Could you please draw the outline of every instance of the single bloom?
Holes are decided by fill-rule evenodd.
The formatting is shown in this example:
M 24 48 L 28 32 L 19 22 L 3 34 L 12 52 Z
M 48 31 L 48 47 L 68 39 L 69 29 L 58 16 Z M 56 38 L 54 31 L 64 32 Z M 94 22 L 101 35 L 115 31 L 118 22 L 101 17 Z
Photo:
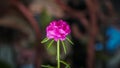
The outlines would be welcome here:
M 67 23 L 68 22 L 66 22 L 62 20 L 55 20 L 51 22 L 50 23 L 47 27 L 46 30 L 47 35 L 46 33 L 48 39 L 54 39 L 56 41 L 61 40 L 61 41 L 65 40 L 67 35 L 71 32 L 70 27 Z

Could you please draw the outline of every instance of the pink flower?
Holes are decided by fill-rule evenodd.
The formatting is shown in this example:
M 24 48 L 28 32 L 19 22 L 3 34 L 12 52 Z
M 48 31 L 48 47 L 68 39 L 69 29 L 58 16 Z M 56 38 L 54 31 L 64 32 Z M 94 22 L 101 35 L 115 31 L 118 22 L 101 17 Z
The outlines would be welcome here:
M 71 32 L 70 27 L 66 22 L 62 20 L 57 20 L 59 21 L 56 20 L 51 22 L 50 23 L 46 29 L 47 34 L 47 38 L 50 39 L 54 39 L 56 41 L 61 40 L 61 41 L 65 40 L 67 35 Z

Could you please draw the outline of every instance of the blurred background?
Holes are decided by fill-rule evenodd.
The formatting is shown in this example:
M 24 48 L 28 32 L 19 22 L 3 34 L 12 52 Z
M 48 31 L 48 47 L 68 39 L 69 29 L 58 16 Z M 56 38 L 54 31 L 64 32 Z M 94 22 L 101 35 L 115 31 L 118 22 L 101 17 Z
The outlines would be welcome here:
M 47 65 L 56 66 L 56 43 L 52 44 L 54 45 L 48 49 L 47 50 L 46 46 L 50 42 L 43 44 L 41 44 L 41 40 L 46 37 L 46 33 L 45 30 L 47 25 L 53 20 L 57 20 L 62 19 L 66 21 L 70 26 L 72 31 L 69 37 L 73 42 L 74 43 L 73 45 L 69 44 L 66 40 L 65 43 L 67 48 L 67 52 L 65 55 L 62 48 L 61 49 L 61 60 L 63 60 L 70 64 L 71 68 L 120 68 L 120 37 L 120 6 L 120 0 L 0 0 L 0 68 L 42 68 L 41 65 Z M 65 66 L 61 64 L 61 68 L 65 68 Z

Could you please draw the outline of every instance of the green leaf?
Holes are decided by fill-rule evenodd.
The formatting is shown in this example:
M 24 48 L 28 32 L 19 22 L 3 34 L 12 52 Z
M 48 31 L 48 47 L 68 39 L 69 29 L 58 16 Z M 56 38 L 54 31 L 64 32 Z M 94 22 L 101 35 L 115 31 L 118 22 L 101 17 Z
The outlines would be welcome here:
M 72 45 L 73 43 L 70 39 L 66 37 L 66 38 L 68 41 L 68 43 L 69 41 Z
M 65 55 L 66 53 L 66 46 L 63 41 L 61 41 L 64 49 Z
M 69 64 L 64 61 L 59 61 L 62 63 L 65 65 L 67 66 L 64 68 L 71 68 Z
M 41 42 L 42 43 L 44 43 L 48 41 L 49 39 L 48 38 L 44 38 Z
M 48 65 L 41 65 L 41 67 L 46 68 L 55 68 L 55 67 Z
M 52 40 L 47 47 L 48 48 L 53 44 L 54 40 Z

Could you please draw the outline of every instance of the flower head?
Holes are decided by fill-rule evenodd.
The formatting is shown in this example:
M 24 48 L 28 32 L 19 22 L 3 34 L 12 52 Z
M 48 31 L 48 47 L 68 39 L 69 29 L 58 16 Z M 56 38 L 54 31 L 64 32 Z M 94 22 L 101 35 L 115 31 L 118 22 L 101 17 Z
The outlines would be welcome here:
M 70 27 L 67 23 L 68 22 L 66 22 L 62 20 L 57 20 L 50 22 L 51 23 L 47 26 L 46 30 L 47 34 L 47 38 L 50 39 L 54 39 L 56 41 L 61 40 L 61 41 L 66 39 L 66 36 L 71 32 Z

